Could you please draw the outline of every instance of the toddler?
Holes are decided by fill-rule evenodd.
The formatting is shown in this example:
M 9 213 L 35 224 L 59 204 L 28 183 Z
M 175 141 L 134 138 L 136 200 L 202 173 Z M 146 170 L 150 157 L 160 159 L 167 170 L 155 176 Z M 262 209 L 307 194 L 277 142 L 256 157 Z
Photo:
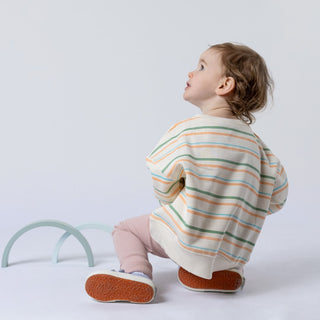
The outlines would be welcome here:
M 152 280 L 152 267 L 148 259 L 148 253 L 173 260 L 179 267 L 178 280 L 186 288 L 197 291 L 236 292 L 244 286 L 243 267 L 248 261 L 266 217 L 282 208 L 287 199 L 288 185 L 285 170 L 273 153 L 253 131 L 250 126 L 254 119 L 252 113 L 264 107 L 273 84 L 263 58 L 247 46 L 225 43 L 212 46 L 201 54 L 197 68 L 188 74 L 188 79 L 183 98 L 201 109 L 201 113 L 173 125 L 164 135 L 146 160 L 152 175 L 155 195 L 159 200 L 161 206 L 150 214 L 126 220 L 115 227 L 113 233 L 114 244 L 120 263 L 120 271 L 105 271 L 97 272 L 89 276 L 86 282 L 86 292 L 97 301 L 125 301 L 137 303 L 148 303 L 154 299 L 156 290 Z

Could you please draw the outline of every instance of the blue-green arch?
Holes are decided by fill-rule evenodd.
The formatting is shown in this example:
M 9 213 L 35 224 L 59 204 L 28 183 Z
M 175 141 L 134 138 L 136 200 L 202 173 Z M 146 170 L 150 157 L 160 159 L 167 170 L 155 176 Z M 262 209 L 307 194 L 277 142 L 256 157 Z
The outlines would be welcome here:
M 96 229 L 104 231 L 110 234 L 111 234 L 113 228 L 110 226 L 102 224 L 92 223 L 88 223 L 90 224 L 86 224 L 80 225 L 75 227 L 75 229 L 79 230 Z M 72 235 L 67 231 L 61 236 L 56 245 L 53 254 L 52 259 L 52 263 L 57 263 L 58 261 L 59 252 L 63 244 L 68 237 Z
M 87 255 L 88 262 L 88 266 L 90 267 L 94 266 L 94 260 L 91 248 L 88 242 L 85 237 L 81 233 L 81 232 L 69 224 L 60 221 L 54 220 L 42 220 L 37 222 L 32 223 L 24 227 L 14 234 L 9 241 L 6 246 L 2 258 L 2 266 L 3 268 L 8 266 L 8 260 L 11 248 L 20 236 L 21 236 L 25 233 L 33 229 L 41 227 L 54 227 L 62 229 L 77 238 L 83 247 Z

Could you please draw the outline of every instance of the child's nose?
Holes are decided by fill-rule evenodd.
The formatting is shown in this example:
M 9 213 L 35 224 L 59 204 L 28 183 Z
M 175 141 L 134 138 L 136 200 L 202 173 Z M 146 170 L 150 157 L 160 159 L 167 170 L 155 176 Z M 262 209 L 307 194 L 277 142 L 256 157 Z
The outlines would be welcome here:
M 193 77 L 193 73 L 191 72 L 189 72 L 188 75 L 189 78 L 192 78 Z

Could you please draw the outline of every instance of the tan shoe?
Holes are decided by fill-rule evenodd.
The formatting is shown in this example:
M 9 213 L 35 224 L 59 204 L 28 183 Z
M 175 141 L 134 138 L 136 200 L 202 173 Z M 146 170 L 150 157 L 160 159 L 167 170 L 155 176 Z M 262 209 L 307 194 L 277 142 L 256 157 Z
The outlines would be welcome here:
M 180 267 L 178 273 L 178 279 L 181 284 L 188 289 L 196 291 L 203 291 L 218 292 L 231 293 L 236 292 L 243 288 L 245 282 L 245 278 L 236 270 L 227 270 L 212 272 L 212 279 L 207 279 L 196 276 L 191 273 Z

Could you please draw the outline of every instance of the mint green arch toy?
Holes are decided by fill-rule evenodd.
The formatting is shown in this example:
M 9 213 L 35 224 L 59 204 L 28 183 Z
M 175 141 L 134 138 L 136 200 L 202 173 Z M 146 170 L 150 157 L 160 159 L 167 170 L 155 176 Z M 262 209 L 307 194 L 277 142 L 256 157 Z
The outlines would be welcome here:
M 94 229 L 98 229 L 104 231 L 105 231 L 110 234 L 112 233 L 113 228 L 107 225 L 92 223 L 88 224 L 86 224 L 80 225 L 75 227 L 75 229 L 79 230 Z M 71 236 L 71 233 L 67 231 L 61 236 L 57 243 L 53 253 L 52 259 L 52 263 L 57 263 L 58 261 L 59 252 L 63 244 L 68 237 Z
M 4 268 L 8 266 L 8 259 L 10 251 L 13 245 L 20 236 L 29 231 L 36 228 L 46 226 L 59 228 L 65 230 L 70 236 L 70 234 L 76 237 L 79 241 L 83 247 L 87 255 L 88 262 L 88 266 L 90 267 L 94 266 L 94 261 L 92 251 L 90 246 L 88 242 L 85 237 L 81 233 L 81 232 L 72 226 L 66 223 L 60 221 L 54 220 L 43 220 L 28 225 L 21 229 L 11 237 L 5 248 L 2 258 L 2 267 Z

